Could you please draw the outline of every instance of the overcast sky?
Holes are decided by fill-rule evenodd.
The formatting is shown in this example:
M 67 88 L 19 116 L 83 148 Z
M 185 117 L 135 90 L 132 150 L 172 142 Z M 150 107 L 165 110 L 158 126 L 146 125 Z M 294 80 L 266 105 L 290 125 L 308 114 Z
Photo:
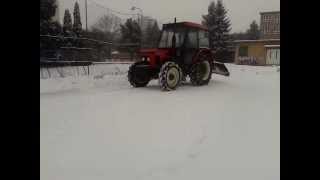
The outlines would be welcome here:
M 140 7 L 143 11 L 143 15 L 152 17 L 158 20 L 159 24 L 166 23 L 173 21 L 174 17 L 177 17 L 177 21 L 190 21 L 200 23 L 202 19 L 201 15 L 206 14 L 208 6 L 212 0 L 88 0 L 88 26 L 92 25 L 102 14 L 107 14 L 106 10 L 94 4 L 95 2 L 112 9 L 125 13 L 138 13 L 139 11 L 132 11 L 129 9 L 133 6 Z M 268 11 L 280 11 L 280 0 L 222 0 L 228 12 L 228 17 L 230 18 L 232 25 L 232 32 L 246 31 L 251 21 L 256 20 L 259 24 L 260 20 L 259 12 Z M 85 0 L 59 0 L 60 11 L 60 19 L 62 20 L 65 8 L 68 8 L 72 14 L 74 3 L 77 1 L 80 5 L 80 9 L 83 27 L 85 27 Z M 129 18 L 130 16 L 121 15 L 115 14 L 122 18 Z

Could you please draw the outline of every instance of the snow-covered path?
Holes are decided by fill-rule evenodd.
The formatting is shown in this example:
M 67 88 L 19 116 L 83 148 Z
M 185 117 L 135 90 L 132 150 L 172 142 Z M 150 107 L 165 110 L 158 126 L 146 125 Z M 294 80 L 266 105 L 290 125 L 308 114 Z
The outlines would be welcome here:
M 230 64 L 228 67 L 231 73 L 230 77 L 215 75 L 208 86 L 194 87 L 188 84 L 181 86 L 175 91 L 165 92 L 161 91 L 156 81 L 152 81 L 148 87 L 142 88 L 131 88 L 126 79 L 126 74 L 114 75 L 107 74 L 101 77 L 73 77 L 40 80 L 41 144 L 40 154 L 41 162 L 41 180 L 103 180 L 107 179 L 118 180 L 180 180 L 211 179 L 224 180 L 273 180 L 280 179 L 280 75 L 276 67 L 262 67 L 240 66 Z M 122 65 L 123 72 L 127 69 L 127 65 Z

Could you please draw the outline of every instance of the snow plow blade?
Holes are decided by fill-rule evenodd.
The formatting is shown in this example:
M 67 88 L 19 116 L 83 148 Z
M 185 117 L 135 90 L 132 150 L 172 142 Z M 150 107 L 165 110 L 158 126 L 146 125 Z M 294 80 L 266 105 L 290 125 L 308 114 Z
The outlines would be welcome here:
M 218 74 L 226 76 L 229 76 L 230 74 L 228 70 L 224 64 L 225 63 L 215 62 L 214 63 L 214 67 L 212 73 Z

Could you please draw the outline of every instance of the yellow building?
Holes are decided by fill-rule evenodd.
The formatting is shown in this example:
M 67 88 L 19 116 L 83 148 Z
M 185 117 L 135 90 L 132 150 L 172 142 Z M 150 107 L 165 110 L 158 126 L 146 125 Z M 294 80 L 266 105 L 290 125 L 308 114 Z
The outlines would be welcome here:
M 236 48 L 235 49 L 235 62 L 236 64 L 257 65 L 280 65 L 280 39 L 262 39 L 258 40 L 239 40 L 234 42 Z
M 255 40 L 240 40 L 234 41 L 235 51 L 235 58 L 234 62 L 237 64 L 256 65 L 280 65 L 280 11 L 274 11 L 272 12 L 264 12 L 260 13 L 261 17 L 261 23 L 260 27 L 261 35 L 261 39 Z

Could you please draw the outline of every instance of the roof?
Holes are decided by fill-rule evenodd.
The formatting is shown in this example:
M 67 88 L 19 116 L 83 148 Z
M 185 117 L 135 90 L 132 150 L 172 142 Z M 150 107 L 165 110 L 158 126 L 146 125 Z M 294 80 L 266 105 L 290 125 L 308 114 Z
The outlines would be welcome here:
M 280 43 L 280 39 L 259 39 L 257 40 L 235 40 L 234 43 L 241 43 L 254 42 L 252 43 L 257 42 L 275 42 L 279 41 Z
M 178 28 L 179 26 L 182 27 L 189 27 L 197 29 L 201 29 L 207 31 L 208 31 L 208 28 L 206 26 L 199 24 L 191 22 L 177 22 L 176 24 L 174 23 L 163 24 L 163 28 L 173 28 L 173 27 L 175 24 Z
M 205 30 L 209 30 L 208 29 L 207 27 L 200 24 L 195 23 L 191 22 L 183 22 L 183 24 L 187 26 L 201 29 Z
M 263 14 L 271 14 L 280 13 L 280 11 L 269 11 L 267 12 L 260 12 L 261 16 Z

